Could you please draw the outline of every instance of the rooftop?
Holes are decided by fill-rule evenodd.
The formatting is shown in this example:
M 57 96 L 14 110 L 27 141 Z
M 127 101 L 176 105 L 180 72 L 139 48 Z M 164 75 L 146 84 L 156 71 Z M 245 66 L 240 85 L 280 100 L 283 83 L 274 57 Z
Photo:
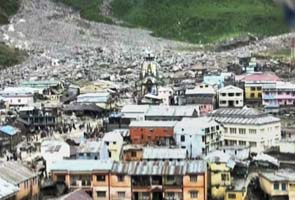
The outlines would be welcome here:
M 109 160 L 61 160 L 54 163 L 53 164 L 50 169 L 52 171 L 107 171 L 111 170 L 113 165 L 113 161 Z
M 16 132 L 20 131 L 16 128 L 9 125 L 5 125 L 7 126 L 0 126 L 0 132 L 1 132 L 7 135 L 12 136 L 16 134 L 18 133 Z
M 82 94 L 77 97 L 77 102 L 80 103 L 106 103 L 110 97 L 110 94 L 107 92 L 100 92 L 96 93 L 90 93 Z
M 160 105 L 158 106 L 150 106 L 145 115 L 146 116 L 174 116 L 189 117 L 193 116 L 196 111 L 197 107 L 197 106 L 188 105 L 180 106 L 172 106 Z
M 160 159 L 158 160 L 165 159 L 185 159 L 186 157 L 186 151 L 185 149 L 177 148 L 159 147 L 144 147 L 143 150 L 143 159 Z
M 185 94 L 188 95 L 206 94 L 210 94 L 212 95 L 216 94 L 216 93 L 213 87 L 209 85 L 200 85 L 202 86 L 198 86 L 193 89 L 186 89 Z
M 176 122 L 177 121 L 132 121 L 129 126 L 130 127 L 164 127 L 173 128 L 175 126 Z
M 16 185 L 25 181 L 32 178 L 37 176 L 37 174 L 36 174 L 18 162 L 13 161 L 9 161 L 11 162 L 0 163 L 0 178 L 4 179 L 6 181 L 15 185 Z
M 177 175 L 194 174 L 199 173 L 206 172 L 207 168 L 206 162 L 202 160 L 191 160 L 189 161 L 142 161 L 120 162 L 115 162 L 112 169 L 113 172 L 121 174 L 140 175 Z
M 150 105 L 125 105 L 121 110 L 122 113 L 144 113 L 148 110 L 149 106 Z
M 86 141 L 82 143 L 81 142 L 78 148 L 77 149 L 77 153 L 95 153 L 100 152 L 100 149 L 104 146 L 104 142 L 100 141 Z
M 4 96 L 3 97 L 11 95 L 34 95 L 32 94 L 37 93 L 40 91 L 37 89 L 26 87 L 6 87 L 4 90 L 0 91 L 0 95 Z
M 248 74 L 244 75 L 237 78 L 239 81 L 248 82 L 267 82 L 276 81 L 280 81 L 280 78 L 275 74 L 271 72 L 254 72 L 256 73 Z
M 261 172 L 260 174 L 267 179 L 272 182 L 277 181 L 290 181 L 294 182 L 295 180 L 295 171 L 291 169 L 281 169 L 277 171 L 265 172 Z
M 19 188 L 12 184 L 0 178 L 0 199 L 5 199 L 9 197 L 14 195 L 15 193 L 19 191 Z
M 104 138 L 103 136 L 103 141 L 114 141 L 118 142 L 123 143 L 123 137 L 121 132 L 119 131 L 113 131 L 111 132 L 105 133 Z
M 230 92 L 228 91 L 237 92 L 243 92 L 243 90 L 241 88 L 233 86 L 234 85 L 229 85 L 227 86 L 226 86 L 218 90 L 218 92 L 221 92 L 219 93 L 224 92 Z
M 62 146 L 65 145 L 70 146 L 67 143 L 61 140 L 46 140 L 44 141 L 43 141 L 41 145 L 41 149 L 44 149 L 44 153 L 54 153 L 59 152 Z
M 252 124 L 258 125 L 272 123 L 276 122 L 280 122 L 280 119 L 267 114 L 251 108 L 243 107 L 245 108 L 224 108 L 215 110 L 210 113 L 209 114 L 210 117 L 221 123 L 228 124 Z

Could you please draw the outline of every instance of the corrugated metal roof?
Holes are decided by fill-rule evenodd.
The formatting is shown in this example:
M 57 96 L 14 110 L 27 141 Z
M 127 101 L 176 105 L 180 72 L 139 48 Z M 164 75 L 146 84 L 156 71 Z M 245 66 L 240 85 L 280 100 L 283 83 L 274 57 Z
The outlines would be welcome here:
M 10 136 L 12 136 L 16 134 L 18 133 L 16 132 L 20 131 L 18 129 L 8 125 L 0 127 L 0 132 L 1 132 Z
M 80 95 L 77 98 L 77 102 L 80 103 L 106 103 L 110 97 L 110 94 L 107 92 L 103 92 L 99 93 L 88 93 Z
M 177 122 L 175 121 L 132 121 L 129 126 L 130 127 L 164 127 L 173 128 Z
M 188 161 L 142 161 L 120 162 L 115 162 L 113 166 L 112 171 L 115 173 L 121 174 L 136 175 L 181 175 L 199 173 L 205 172 L 207 170 L 207 166 L 205 161 L 201 160 L 192 160 Z
M 105 144 L 104 143 L 103 141 L 86 141 L 82 143 L 81 142 L 78 148 L 77 149 L 77 153 L 95 153 L 100 152 L 101 148 L 103 148 Z
M 61 160 L 52 164 L 50 171 L 73 171 L 77 172 L 82 171 L 107 171 L 111 170 L 113 165 L 113 161 L 111 160 Z
M 160 159 L 158 160 L 164 159 L 168 160 L 169 159 L 185 159 L 186 157 L 186 149 L 177 148 L 161 147 L 145 147 L 143 150 L 143 159 Z
M 36 174 L 21 164 L 17 162 L 12 161 L 10 162 L 1 163 L 0 166 L 0 178 L 4 179 L 6 181 L 15 185 L 16 185 L 24 181 L 32 178 L 37 176 L 37 174 Z
M 172 106 L 160 105 L 158 106 L 150 106 L 145 115 L 146 116 L 174 116 L 189 117 L 193 116 L 193 114 L 196 110 L 197 106 L 188 105 L 180 106 Z
M 17 192 L 19 191 L 19 188 L 12 184 L 0 178 L 0 199 L 5 199 L 12 196 Z
M 261 175 L 265 177 L 269 180 L 273 182 L 276 181 L 290 181 L 294 182 L 295 180 L 295 171 L 291 169 L 281 169 L 278 171 L 266 172 L 262 172 Z
M 221 123 L 236 124 L 252 124 L 256 125 L 272 123 L 276 122 L 280 122 L 280 119 L 272 116 L 266 113 L 261 112 L 257 110 L 250 108 L 245 107 L 241 109 L 235 108 L 230 108 L 218 109 L 213 111 L 208 115 L 217 121 Z

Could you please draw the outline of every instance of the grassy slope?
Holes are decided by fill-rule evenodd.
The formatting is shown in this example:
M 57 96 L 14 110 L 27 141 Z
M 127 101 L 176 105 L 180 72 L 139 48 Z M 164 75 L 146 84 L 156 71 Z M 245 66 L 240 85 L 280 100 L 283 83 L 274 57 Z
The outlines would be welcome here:
M 122 19 L 133 25 L 150 29 L 158 36 L 197 43 L 201 42 L 204 43 L 215 41 L 233 36 L 244 34 L 250 32 L 259 36 L 269 35 L 273 35 L 285 32 L 288 30 L 283 20 L 282 14 L 279 8 L 269 0 L 113 0 L 112 6 L 115 17 Z
M 0 69 L 17 64 L 23 61 L 24 58 L 26 54 L 24 52 L 14 48 L 11 48 L 6 45 L 2 43 L 0 43 Z M 10 16 L 16 13 L 18 9 L 18 5 L 19 1 L 17 0 L 0 0 L 0 25 L 9 23 L 8 18 Z
M 80 15 L 84 18 L 93 21 L 101 22 L 110 23 L 113 21 L 107 17 L 100 15 L 100 9 L 101 1 L 103 0 L 55 0 L 53 1 L 60 2 L 61 2 L 75 9 L 80 11 Z

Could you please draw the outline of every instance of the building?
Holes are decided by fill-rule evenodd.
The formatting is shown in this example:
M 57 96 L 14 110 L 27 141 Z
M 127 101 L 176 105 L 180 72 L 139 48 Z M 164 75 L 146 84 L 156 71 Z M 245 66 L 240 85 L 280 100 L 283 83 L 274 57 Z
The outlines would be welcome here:
M 205 162 L 200 160 L 186 161 L 143 161 L 121 162 L 104 161 L 100 160 L 96 161 L 90 160 L 66 160 L 55 163 L 51 170 L 52 181 L 57 182 L 61 181 L 65 183 L 70 190 L 78 189 L 82 188 L 90 193 L 94 200 L 110 200 L 123 199 L 127 200 L 156 199 L 175 199 L 182 200 L 186 199 L 203 200 L 207 200 L 207 167 Z
M 143 150 L 142 160 L 151 161 L 161 161 L 165 160 L 170 161 L 174 161 L 172 160 L 179 161 L 184 160 L 187 158 L 187 154 L 185 149 L 180 148 L 176 147 L 169 147 L 151 146 L 146 146 L 148 147 L 144 147 Z
M 47 172 L 49 172 L 49 170 L 54 162 L 68 158 L 70 158 L 70 145 L 65 142 L 62 140 L 44 140 L 41 144 L 41 155 L 46 162 Z
M 172 88 L 170 87 L 159 87 L 158 92 L 158 97 L 163 100 L 162 101 L 163 103 L 161 104 L 168 106 L 168 105 L 172 105 L 174 104 L 174 100 L 173 96 L 174 92 Z
M 9 125 L 4 125 L 6 126 L 0 126 L 0 156 L 6 150 L 11 150 L 15 147 L 14 146 L 18 144 L 21 140 L 20 130 L 16 128 Z
M 173 144 L 173 136 L 174 132 L 173 130 L 176 123 L 176 121 L 132 121 L 129 126 L 130 137 L 133 144 L 161 144 L 166 145 Z
M 143 97 L 147 94 L 158 95 L 158 90 L 159 82 L 158 77 L 159 79 L 158 69 L 160 68 L 159 64 L 155 61 L 155 57 L 151 54 L 149 52 L 145 58 L 144 56 L 144 60 L 141 66 L 141 70 L 139 84 L 138 82 L 140 89 L 140 93 L 141 97 Z
M 11 161 L 10 162 L 0 163 L 0 179 L 2 179 L 8 183 L 13 185 L 19 189 L 16 194 L 15 197 L 16 200 L 28 199 L 37 200 L 39 197 L 39 191 L 40 193 L 39 184 L 39 180 L 38 175 L 21 164 L 17 162 Z
M 199 111 L 198 106 L 189 105 L 177 106 L 168 106 L 161 105 L 157 106 L 150 106 L 147 110 L 145 114 L 145 120 L 160 121 L 180 121 L 182 118 L 187 117 L 196 117 L 200 115 Z
M 281 124 L 280 119 L 259 111 L 251 108 L 244 107 L 240 109 L 233 109 L 235 108 L 227 109 L 218 109 L 210 113 L 210 118 L 211 117 L 223 125 L 224 129 L 223 136 L 225 146 L 251 146 L 251 152 L 261 152 L 270 147 L 276 145 L 281 138 Z
M 280 169 L 282 170 L 277 171 L 263 172 L 259 173 L 259 181 L 261 189 L 262 189 L 268 198 L 269 199 L 273 200 L 278 199 L 288 199 L 290 200 L 295 198 L 295 174 L 294 170 Z
M 106 133 L 105 134 L 102 140 L 106 145 L 108 149 L 109 154 L 109 158 L 115 161 L 119 161 L 121 157 L 123 142 L 123 138 L 120 132 L 114 130 L 114 131 Z
M 93 160 L 104 160 L 109 159 L 109 154 L 108 149 L 106 145 L 103 141 L 91 141 L 87 140 L 87 141 L 82 142 L 77 149 L 76 155 L 76 159 Z
M 93 104 L 93 103 L 97 105 L 102 108 L 106 109 L 111 107 L 112 101 L 112 100 L 111 96 L 109 92 L 105 92 L 101 91 L 103 92 L 89 93 L 82 94 L 78 96 L 77 97 L 77 103 L 80 104 Z
M 233 179 L 232 183 L 232 187 L 226 189 L 224 200 L 245 200 L 247 195 L 247 189 L 246 180 L 244 179 Z
M 190 199 L 203 200 L 207 200 L 207 170 L 205 161 L 195 160 L 193 161 L 171 161 L 173 162 L 165 161 L 153 161 L 123 162 L 115 163 L 111 172 L 113 173 L 122 175 L 120 176 L 121 181 L 124 174 L 125 180 L 131 180 L 131 199 L 137 200 L 144 199 L 181 199 L 185 200 Z M 124 195 L 129 197 L 129 191 Z
M 264 73 L 258 72 L 254 73 L 240 76 L 236 76 L 236 82 L 240 82 L 244 84 L 245 100 L 245 104 L 250 104 L 261 105 L 262 103 L 262 93 L 263 87 L 266 87 L 266 85 L 276 83 L 274 82 L 280 81 L 280 78 L 273 73 L 269 72 L 262 72 Z
M 1 91 L 0 92 L 0 97 L 1 95 L 4 99 L 7 107 L 19 107 L 32 105 L 34 102 L 34 94 L 38 93 L 38 90 L 32 88 L 14 87 L 8 87 Z
M 204 75 L 203 79 L 203 83 L 206 84 L 213 86 L 217 86 L 215 87 L 220 88 L 224 87 L 225 78 L 225 74 L 222 74 L 218 75 Z
M 183 120 L 177 123 L 174 128 L 174 137 L 177 145 L 184 149 L 186 149 L 187 157 L 191 158 L 195 158 L 216 149 L 222 145 L 222 128 L 219 123 L 212 119 L 207 117 L 203 117 L 199 118 L 183 118 Z
M 50 170 L 51 172 L 51 177 L 54 182 L 64 182 L 69 190 L 74 190 L 82 188 L 90 193 L 94 200 L 110 200 L 110 192 L 109 194 L 110 189 L 109 184 L 110 186 L 110 179 L 109 174 L 112 169 L 113 161 L 109 160 L 61 160 L 53 164 Z
M 122 160 L 125 161 L 138 161 L 142 160 L 143 154 L 143 150 L 144 146 L 140 144 L 128 144 L 123 146 L 122 155 Z
M 27 106 L 19 108 L 18 112 L 19 116 L 25 123 L 27 125 L 31 128 L 36 130 L 37 129 L 52 128 L 56 127 L 59 123 L 60 115 L 58 111 L 58 108 L 46 107 L 42 106 L 40 107 Z
M 16 194 L 19 190 L 19 188 L 12 184 L 0 178 L 0 199 L 3 200 L 9 200 L 16 199 Z
M 283 82 L 279 81 L 281 82 L 276 82 L 272 84 L 264 85 L 262 89 L 262 102 L 263 106 L 268 107 L 286 107 L 289 109 L 295 105 L 295 84 L 288 82 Z
M 145 114 L 149 108 L 151 106 L 147 105 L 126 105 L 121 109 L 122 119 L 122 120 L 129 124 L 132 120 L 144 120 L 145 116 Z
M 228 86 L 227 86 L 218 90 L 218 104 L 220 108 L 223 107 L 243 107 L 244 105 L 244 94 L 243 90 L 237 87 L 230 85 Z
M 190 105 L 199 105 L 200 107 L 200 112 L 203 113 L 207 113 L 213 110 L 215 106 L 216 100 L 216 92 L 213 87 L 207 84 L 202 84 L 197 86 L 193 89 L 186 89 L 185 92 L 185 104 Z

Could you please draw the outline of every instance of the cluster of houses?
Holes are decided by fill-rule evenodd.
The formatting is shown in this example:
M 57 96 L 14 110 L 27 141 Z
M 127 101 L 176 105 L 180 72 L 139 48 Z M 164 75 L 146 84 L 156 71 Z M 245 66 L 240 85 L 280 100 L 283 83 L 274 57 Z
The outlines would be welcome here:
M 231 71 L 215 73 L 207 72 L 205 68 L 192 67 L 191 72 L 195 77 L 174 77 L 172 84 L 163 86 L 159 65 L 152 55 L 148 55 L 142 65 L 140 77 L 133 91 L 127 88 L 118 86 L 110 81 L 102 80 L 81 87 L 54 80 L 33 80 L 21 82 L 17 86 L 4 88 L 0 93 L 0 199 L 46 199 L 50 198 L 65 199 L 131 200 L 240 200 L 251 199 L 255 192 L 262 195 L 259 199 L 295 199 L 295 163 L 290 158 L 295 157 L 295 142 L 291 138 L 293 129 L 284 129 L 280 114 L 289 112 L 294 108 L 295 94 L 295 84 L 283 81 L 272 72 L 255 72 L 255 63 L 250 63 L 245 74 L 236 75 Z M 100 123 L 100 127 L 91 127 L 90 121 Z

